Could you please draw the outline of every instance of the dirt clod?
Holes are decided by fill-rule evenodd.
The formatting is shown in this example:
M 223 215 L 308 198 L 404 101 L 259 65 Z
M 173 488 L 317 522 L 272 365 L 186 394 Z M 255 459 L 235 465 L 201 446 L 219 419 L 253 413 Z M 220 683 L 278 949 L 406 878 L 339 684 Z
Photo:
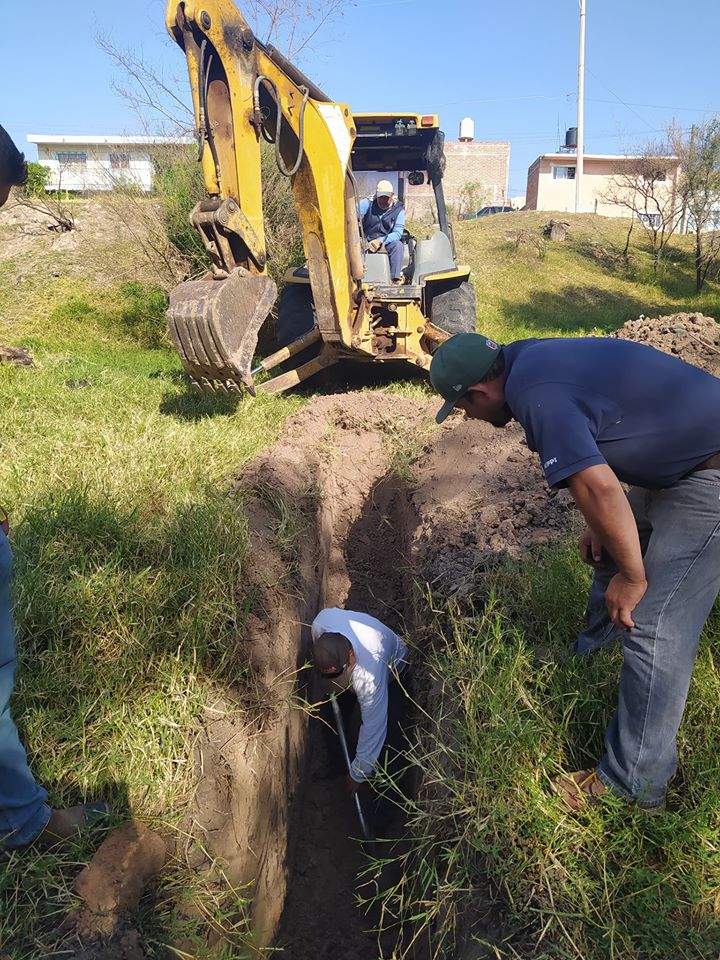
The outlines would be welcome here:
M 72 915 L 70 923 L 81 941 L 100 936 L 107 937 L 116 934 L 125 921 L 128 913 L 136 908 L 149 879 L 159 871 L 165 861 L 166 851 L 164 840 L 139 821 L 130 821 L 111 833 L 100 846 L 90 863 L 80 874 L 75 883 L 75 890 L 84 902 L 82 906 Z
M 34 361 L 28 348 L 24 347 L 19 348 L 5 345 L 0 345 L 0 363 L 8 363 L 18 366 L 34 366 Z

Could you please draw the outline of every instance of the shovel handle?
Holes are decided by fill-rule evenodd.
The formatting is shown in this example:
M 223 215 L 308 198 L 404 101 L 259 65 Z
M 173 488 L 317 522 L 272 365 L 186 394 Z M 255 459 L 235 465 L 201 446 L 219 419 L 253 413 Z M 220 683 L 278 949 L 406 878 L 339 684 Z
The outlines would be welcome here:
M 351 770 L 351 763 L 344 726 L 340 709 L 336 698 L 334 696 L 331 701 L 337 730 L 349 774 Z M 359 795 L 355 791 L 354 798 L 355 804 L 361 829 L 365 840 L 372 840 L 372 836 L 368 827 L 363 811 Z

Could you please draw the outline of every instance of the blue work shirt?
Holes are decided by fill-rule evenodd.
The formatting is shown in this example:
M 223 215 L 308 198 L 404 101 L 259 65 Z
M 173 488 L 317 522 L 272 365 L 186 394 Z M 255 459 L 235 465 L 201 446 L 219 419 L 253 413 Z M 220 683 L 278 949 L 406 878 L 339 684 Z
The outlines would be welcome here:
M 529 449 L 538 453 L 549 485 L 564 486 L 567 478 L 592 465 L 607 464 L 625 483 L 653 489 L 667 488 L 720 449 L 720 378 L 644 344 L 611 338 L 561 338 L 519 340 L 504 347 L 506 363 L 505 399 L 515 419 L 524 427 Z
M 405 223 L 405 209 L 401 206 L 400 210 L 393 226 L 392 231 L 382 238 L 385 245 L 401 239 Z M 365 198 L 358 202 L 358 215 L 362 220 L 370 208 L 373 199 Z M 394 203 L 398 203 L 397 199 Z

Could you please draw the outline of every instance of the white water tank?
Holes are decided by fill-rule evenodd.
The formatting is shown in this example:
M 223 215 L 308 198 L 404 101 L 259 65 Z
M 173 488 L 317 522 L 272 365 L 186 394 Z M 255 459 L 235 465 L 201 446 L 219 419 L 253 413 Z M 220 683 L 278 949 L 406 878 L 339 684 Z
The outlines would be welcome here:
M 466 117 L 461 120 L 460 125 L 459 137 L 460 141 L 468 142 L 474 140 L 474 122 L 472 118 Z

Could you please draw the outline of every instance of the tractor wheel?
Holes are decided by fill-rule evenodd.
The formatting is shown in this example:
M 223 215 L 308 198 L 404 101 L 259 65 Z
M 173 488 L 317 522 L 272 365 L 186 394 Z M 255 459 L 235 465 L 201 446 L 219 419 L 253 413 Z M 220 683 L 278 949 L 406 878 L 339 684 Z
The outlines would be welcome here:
M 276 328 L 276 339 L 277 349 L 286 346 L 302 335 L 309 332 L 315 325 L 315 312 L 310 284 L 289 283 L 281 290 L 278 302 Z M 284 371 L 293 370 L 317 356 L 322 346 L 321 342 L 317 342 L 281 364 Z
M 431 320 L 434 325 L 448 333 L 454 335 L 460 333 L 476 332 L 476 298 L 474 286 L 468 281 L 464 281 L 457 286 L 434 295 L 431 304 Z

